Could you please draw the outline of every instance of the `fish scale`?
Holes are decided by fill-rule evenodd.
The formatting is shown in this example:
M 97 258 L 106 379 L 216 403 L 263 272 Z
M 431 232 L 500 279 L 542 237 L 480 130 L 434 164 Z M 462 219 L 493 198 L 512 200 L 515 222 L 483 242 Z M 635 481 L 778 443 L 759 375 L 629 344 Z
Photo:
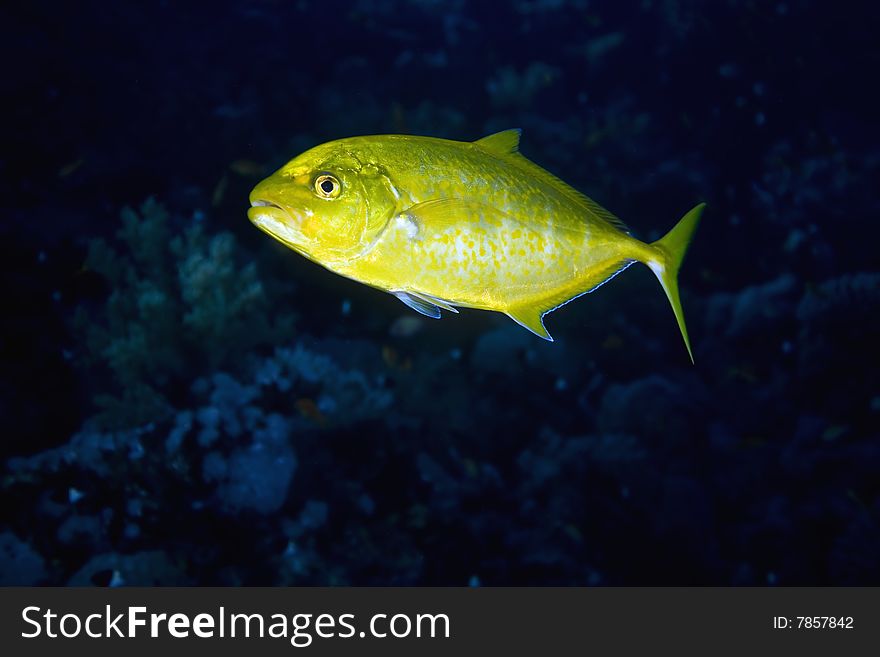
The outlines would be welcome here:
M 705 205 L 697 205 L 662 239 L 650 245 L 633 238 L 618 217 L 518 153 L 520 130 L 508 130 L 471 142 L 402 135 L 354 137 L 323 144 L 301 154 L 253 189 L 249 217 L 255 225 L 294 250 L 341 275 L 391 293 L 422 314 L 439 318 L 441 309 L 452 310 L 457 306 L 502 312 L 543 339 L 552 340 L 542 321 L 546 314 L 601 285 L 637 261 L 646 264 L 656 275 L 670 301 L 689 354 L 693 358 L 679 298 L 677 273 Z

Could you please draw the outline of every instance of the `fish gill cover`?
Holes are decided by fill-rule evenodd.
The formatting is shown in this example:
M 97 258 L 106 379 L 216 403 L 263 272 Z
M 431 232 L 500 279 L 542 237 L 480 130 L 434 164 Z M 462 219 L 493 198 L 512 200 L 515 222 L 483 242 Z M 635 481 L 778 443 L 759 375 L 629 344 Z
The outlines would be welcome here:
M 854 3 L 845 15 L 826 3 L 658 0 L 638 3 L 524 0 L 505 3 L 359 0 L 337 4 L 224 1 L 204 12 L 194 4 L 10 3 L 0 10 L 6 64 L 1 169 L 4 282 L 0 584 L 580 584 L 879 584 L 880 548 L 880 275 L 877 264 L 880 107 L 869 81 L 880 55 L 873 30 L 877 9 Z M 543 342 L 503 317 L 469 310 L 439 323 L 415 314 L 389 295 L 330 274 L 256 231 L 246 218 L 249 190 L 296 154 L 335 138 L 372 134 L 413 134 L 468 141 L 515 126 L 523 128 L 523 154 L 623 218 L 642 241 L 658 240 L 682 211 L 703 199 L 710 205 L 680 278 L 696 365 L 691 366 L 651 272 L 634 268 L 552 317 L 554 344 Z

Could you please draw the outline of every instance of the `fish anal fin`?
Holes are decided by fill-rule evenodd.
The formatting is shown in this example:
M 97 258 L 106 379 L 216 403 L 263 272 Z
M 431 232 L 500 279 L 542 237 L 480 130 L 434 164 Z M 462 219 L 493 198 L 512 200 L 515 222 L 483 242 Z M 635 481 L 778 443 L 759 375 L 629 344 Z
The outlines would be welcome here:
M 579 297 L 594 291 L 636 262 L 628 258 L 612 260 L 591 268 L 587 273 L 571 285 L 559 290 L 555 293 L 530 302 L 510 308 L 506 312 L 511 318 L 525 328 L 546 340 L 553 341 L 543 322 L 543 318 L 551 312 Z
M 591 278 L 590 287 L 583 292 L 577 295 L 591 293 L 624 271 L 637 261 L 633 259 L 626 259 L 621 261 L 614 261 L 606 264 L 600 268 L 596 268 Z
M 475 141 L 474 143 L 485 150 L 496 154 L 505 155 L 518 152 L 519 144 L 522 130 L 518 128 L 506 130 L 489 135 Z
M 399 290 L 392 292 L 398 299 L 412 309 L 423 315 L 436 319 L 440 319 L 441 315 L 441 308 L 437 305 L 422 298 L 405 291 Z
M 538 336 L 550 342 L 554 341 L 552 337 L 544 326 L 542 318 L 546 311 L 542 312 L 538 307 L 525 305 L 515 308 L 508 309 L 506 313 L 509 317 L 526 329 Z

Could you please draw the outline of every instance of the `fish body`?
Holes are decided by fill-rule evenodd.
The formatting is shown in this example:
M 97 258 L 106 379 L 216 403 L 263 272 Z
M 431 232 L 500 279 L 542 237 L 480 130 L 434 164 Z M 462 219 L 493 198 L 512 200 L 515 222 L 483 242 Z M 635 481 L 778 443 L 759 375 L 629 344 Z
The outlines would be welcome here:
M 678 297 L 677 272 L 704 205 L 698 205 L 664 238 L 650 245 L 635 239 L 616 216 L 518 153 L 520 130 L 509 130 L 471 142 L 402 135 L 355 137 L 322 144 L 298 156 L 253 189 L 249 214 L 252 223 L 294 250 L 337 273 L 391 293 L 425 316 L 440 317 L 440 311 L 466 307 L 502 312 L 542 338 L 552 340 L 543 323 L 543 315 L 592 290 L 637 261 L 647 264 L 657 275 L 673 307 L 690 354 L 690 347 Z

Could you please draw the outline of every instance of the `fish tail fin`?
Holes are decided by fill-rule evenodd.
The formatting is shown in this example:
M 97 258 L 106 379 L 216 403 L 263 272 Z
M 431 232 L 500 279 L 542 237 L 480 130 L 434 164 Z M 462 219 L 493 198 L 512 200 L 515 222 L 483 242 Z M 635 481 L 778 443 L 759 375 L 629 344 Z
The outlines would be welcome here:
M 706 204 L 701 203 L 685 214 L 671 230 L 663 237 L 650 245 L 655 255 L 645 262 L 656 275 L 671 305 L 692 363 L 694 359 L 679 295 L 678 273 L 687 250 Z

